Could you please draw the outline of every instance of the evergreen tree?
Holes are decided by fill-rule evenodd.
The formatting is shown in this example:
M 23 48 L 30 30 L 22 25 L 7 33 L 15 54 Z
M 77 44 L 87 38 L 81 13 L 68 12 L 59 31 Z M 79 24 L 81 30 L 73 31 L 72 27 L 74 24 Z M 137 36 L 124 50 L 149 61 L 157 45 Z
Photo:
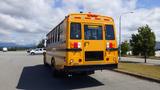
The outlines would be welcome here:
M 155 40 L 156 38 L 154 32 L 152 32 L 152 29 L 147 25 L 143 26 L 138 28 L 138 34 L 132 34 L 131 40 L 130 41 L 130 45 L 131 43 L 133 55 L 139 55 L 139 54 L 143 55 L 147 54 L 147 56 L 151 56 L 155 55 L 155 45 L 156 41 Z
M 45 41 L 46 40 L 42 39 L 37 46 L 37 48 L 44 48 L 45 46 L 44 45 Z
M 125 42 L 122 42 L 121 47 L 121 53 L 122 55 L 126 55 L 127 53 L 128 50 L 129 52 L 129 44 L 126 40 Z

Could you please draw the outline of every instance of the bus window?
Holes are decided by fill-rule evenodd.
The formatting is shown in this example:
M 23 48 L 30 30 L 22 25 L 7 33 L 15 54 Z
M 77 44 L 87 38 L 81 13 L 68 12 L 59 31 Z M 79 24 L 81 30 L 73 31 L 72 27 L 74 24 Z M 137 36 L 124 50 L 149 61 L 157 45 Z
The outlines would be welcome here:
M 70 37 L 70 39 L 81 39 L 81 24 L 79 23 L 71 23 Z
M 108 40 L 114 40 L 115 38 L 113 25 L 106 25 L 105 28 L 105 39 Z
M 52 44 L 53 42 L 52 43 L 53 36 L 52 32 L 51 35 L 51 40 L 50 38 L 51 42 Z
M 55 30 L 55 42 L 57 42 L 57 27 Z
M 55 43 L 55 33 L 54 35 L 55 31 L 53 31 L 52 35 L 53 33 L 53 43 Z
M 86 25 L 84 26 L 85 36 L 85 40 L 102 40 L 102 26 L 92 26 Z
M 58 43 L 60 39 L 60 26 L 58 26 Z

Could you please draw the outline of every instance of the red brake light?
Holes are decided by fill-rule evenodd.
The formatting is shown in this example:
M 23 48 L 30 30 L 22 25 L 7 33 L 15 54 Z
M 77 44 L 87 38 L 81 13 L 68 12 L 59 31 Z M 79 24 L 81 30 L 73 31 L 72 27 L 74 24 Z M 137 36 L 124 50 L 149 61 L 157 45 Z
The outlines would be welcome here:
M 74 42 L 74 48 L 78 48 L 78 42 Z
M 111 43 L 109 43 L 109 48 L 113 48 L 113 44 Z
M 106 58 L 106 61 L 109 61 L 109 58 Z
M 82 62 L 82 59 L 79 59 L 79 62 Z
M 71 42 L 70 44 L 70 48 L 81 48 L 81 42 Z

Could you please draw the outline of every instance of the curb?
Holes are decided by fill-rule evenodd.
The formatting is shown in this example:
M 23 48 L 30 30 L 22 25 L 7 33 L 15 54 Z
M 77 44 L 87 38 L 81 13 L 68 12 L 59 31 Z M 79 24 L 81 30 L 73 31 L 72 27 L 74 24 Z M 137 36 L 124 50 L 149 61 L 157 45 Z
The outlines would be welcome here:
M 138 78 L 150 81 L 160 83 L 160 80 L 148 77 L 140 75 L 141 74 L 135 74 L 130 72 L 119 70 L 112 70 L 112 71 L 124 74 L 136 77 L 137 78 Z

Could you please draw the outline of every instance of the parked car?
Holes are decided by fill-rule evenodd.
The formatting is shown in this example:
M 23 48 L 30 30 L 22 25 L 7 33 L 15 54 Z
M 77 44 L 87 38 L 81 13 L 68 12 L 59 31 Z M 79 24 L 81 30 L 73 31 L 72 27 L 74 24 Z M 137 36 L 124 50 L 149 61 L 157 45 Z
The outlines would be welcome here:
M 38 54 L 42 54 L 47 51 L 43 48 L 38 48 L 30 50 L 29 54 L 30 53 L 32 55 Z
M 27 51 L 26 49 L 27 53 L 31 53 L 29 52 L 33 49 L 27 49 Z

